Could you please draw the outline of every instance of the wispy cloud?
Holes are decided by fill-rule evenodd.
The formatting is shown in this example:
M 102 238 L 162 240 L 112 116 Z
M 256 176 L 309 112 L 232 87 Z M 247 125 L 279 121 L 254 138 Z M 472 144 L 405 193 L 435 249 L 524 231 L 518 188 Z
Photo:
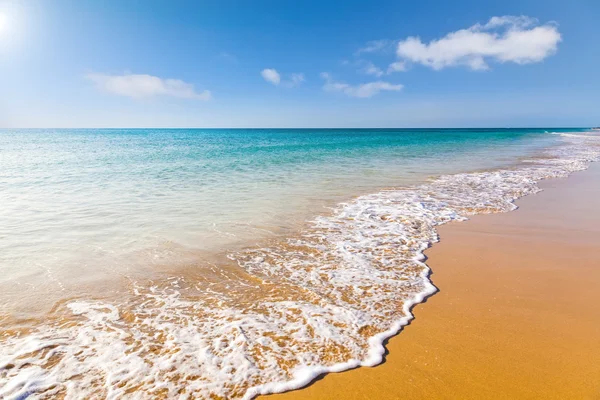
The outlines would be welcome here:
M 295 87 L 299 85 L 305 81 L 305 76 L 301 73 L 291 73 L 288 79 L 283 80 L 280 73 L 275 69 L 268 68 L 261 71 L 261 75 L 267 82 L 271 83 L 276 86 L 280 85 L 287 87 Z
M 491 29 L 499 27 L 508 25 L 514 27 L 521 28 L 525 28 L 530 26 L 537 25 L 539 21 L 537 19 L 522 15 L 520 16 L 497 16 L 491 17 L 489 21 L 482 27 L 485 29 Z M 478 27 L 478 24 L 474 25 Z
M 371 62 L 363 59 L 359 59 L 352 62 L 347 61 L 342 64 L 345 65 L 352 65 L 357 68 L 357 72 L 368 75 L 374 76 L 379 78 L 385 75 L 389 75 L 393 73 L 407 70 L 407 66 L 404 61 L 400 61 L 391 63 L 385 70 Z
M 366 74 L 368 75 L 372 75 L 377 77 L 381 77 L 384 73 L 382 69 L 378 67 L 371 62 L 368 62 L 365 66 L 362 71 Z
M 397 56 L 401 59 L 424 65 L 436 70 L 454 66 L 465 66 L 473 70 L 485 70 L 489 68 L 488 61 L 507 62 L 522 64 L 539 62 L 556 53 L 558 44 L 561 40 L 561 36 L 556 25 L 549 23 L 540 26 L 536 19 L 524 16 L 501 16 L 492 18 L 484 25 L 476 24 L 468 28 L 449 33 L 444 37 L 425 43 L 418 37 L 410 37 L 399 42 L 397 48 Z
M 358 56 L 364 53 L 374 53 L 383 52 L 390 49 L 394 45 L 394 41 L 386 39 L 380 40 L 375 40 L 367 42 L 365 46 L 357 50 L 353 55 Z
M 305 79 L 304 74 L 300 73 L 292 73 L 291 76 L 289 83 L 290 86 L 297 86 L 306 80 Z
M 356 85 L 352 85 L 342 82 L 335 82 L 327 72 L 321 73 L 321 77 L 326 81 L 322 89 L 329 92 L 340 92 L 350 97 L 363 98 L 369 98 L 374 96 L 383 91 L 399 91 L 403 89 L 403 85 L 399 84 L 393 84 L 383 81 L 375 81 Z
M 225 60 L 229 61 L 233 63 L 237 63 L 239 62 L 238 58 L 234 55 L 230 53 L 224 51 L 220 53 L 219 53 L 218 57 L 224 60 Z
M 390 64 L 387 69 L 387 74 L 390 74 L 396 72 L 402 72 L 407 70 L 407 67 L 406 62 L 402 61 L 398 61 Z
M 169 96 L 179 98 L 188 99 L 209 100 L 211 97 L 211 92 L 207 90 L 201 92 L 197 92 L 192 84 L 176 79 L 165 79 L 151 75 L 139 74 L 133 74 L 113 75 L 97 73 L 90 73 L 85 75 L 86 79 L 92 81 L 99 90 L 109 93 L 138 99 L 159 96 Z

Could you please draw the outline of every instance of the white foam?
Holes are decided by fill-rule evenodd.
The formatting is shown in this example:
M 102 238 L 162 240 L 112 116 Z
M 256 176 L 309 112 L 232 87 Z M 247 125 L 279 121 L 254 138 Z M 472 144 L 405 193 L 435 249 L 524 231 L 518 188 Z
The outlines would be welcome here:
M 438 240 L 436 226 L 452 221 L 463 220 L 472 214 L 509 211 L 516 208 L 512 201 L 522 196 L 538 192 L 537 182 L 542 179 L 565 176 L 598 159 L 600 152 L 598 137 L 582 134 L 562 134 L 565 145 L 549 150 L 546 158 L 531 160 L 520 168 L 442 176 L 420 186 L 381 191 L 340 205 L 330 215 L 317 217 L 300 236 L 229 256 L 249 275 L 236 281 L 223 272 L 219 281 L 204 285 L 180 279 L 170 279 L 151 287 L 138 286 L 132 289 L 131 297 L 119 304 L 81 299 L 68 304 L 70 318 L 50 317 L 50 321 L 20 336 L 10 335 L 0 340 L 0 398 L 19 399 L 30 395 L 36 398 L 51 398 L 60 394 L 69 399 L 93 397 L 146 399 L 162 394 L 169 398 L 208 398 L 212 396 L 249 399 L 260 394 L 286 391 L 304 386 L 320 374 L 379 364 L 384 354 L 384 341 L 401 330 L 412 318 L 411 307 L 437 290 L 428 278 L 430 270 L 424 262 L 423 250 Z

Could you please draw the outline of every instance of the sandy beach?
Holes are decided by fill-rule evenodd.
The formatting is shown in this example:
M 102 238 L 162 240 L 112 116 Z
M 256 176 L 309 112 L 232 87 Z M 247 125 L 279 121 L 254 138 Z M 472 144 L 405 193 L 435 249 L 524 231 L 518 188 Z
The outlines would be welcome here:
M 519 209 L 510 213 L 477 216 L 466 222 L 448 224 L 440 228 L 441 241 L 426 252 L 433 273 L 432 280 L 440 291 L 414 309 L 415 319 L 401 333 L 390 340 L 387 346 L 389 353 L 384 364 L 371 368 L 360 368 L 342 373 L 326 375 L 303 390 L 268 397 L 274 399 L 554 399 L 600 399 L 600 251 L 598 245 L 600 241 L 600 164 L 592 164 L 589 170 L 576 173 L 566 179 L 557 179 L 541 182 L 544 192 L 518 200 Z
M 478 1 L 474 1 L 376 2 L 303 1 L 255 2 L 155 1 L 0 0 L 0 400 L 92 399 L 96 400 L 459 399 L 577 399 L 600 400 L 600 127 L 598 52 L 600 1 Z

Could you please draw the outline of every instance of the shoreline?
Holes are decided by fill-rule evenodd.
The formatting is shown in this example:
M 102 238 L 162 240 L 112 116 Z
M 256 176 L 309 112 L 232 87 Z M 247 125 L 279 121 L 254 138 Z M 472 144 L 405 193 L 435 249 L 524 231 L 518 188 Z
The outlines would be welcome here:
M 465 292 L 460 296 L 470 296 L 499 280 L 488 271 L 473 271 L 473 259 L 480 259 L 484 270 L 486 261 L 493 263 L 493 257 L 500 258 L 506 263 L 516 265 L 515 279 L 520 279 L 519 269 L 532 268 L 523 264 L 539 251 L 552 251 L 554 244 L 585 247 L 571 242 L 576 241 L 545 229 L 544 221 L 553 220 L 549 214 L 555 211 L 554 222 L 587 247 L 576 256 L 594 265 L 593 244 L 600 241 L 600 217 L 591 215 L 590 221 L 581 229 L 582 217 L 571 218 L 558 212 L 574 191 L 583 192 L 586 186 L 600 197 L 600 164 L 592 162 L 587 170 L 574 172 L 566 178 L 543 180 L 537 184 L 544 191 L 534 196 L 524 196 L 515 201 L 519 208 L 509 213 L 473 215 L 462 224 L 446 224 L 437 228 L 441 241 L 425 251 L 431 274 L 431 281 L 439 290 L 412 308 L 414 317 L 408 323 L 407 328 L 386 340 L 384 361 L 375 368 L 355 368 L 344 372 L 321 375 L 301 390 L 279 394 L 268 395 L 269 398 L 308 399 L 363 398 L 537 398 L 596 398 L 600 393 L 600 384 L 586 386 L 574 383 L 562 392 L 553 387 L 543 394 L 524 385 L 522 390 L 516 390 L 515 380 L 503 381 L 501 377 L 495 379 L 496 386 L 490 382 L 489 362 L 498 359 L 482 354 L 478 357 L 482 368 L 473 368 L 472 359 L 464 365 L 466 372 L 458 366 L 445 365 L 440 372 L 454 392 L 439 384 L 440 377 L 426 371 L 428 363 L 443 365 L 428 344 L 432 341 L 444 342 L 444 330 L 453 328 L 450 322 L 458 317 L 443 313 L 449 311 L 460 314 L 466 328 L 478 330 L 472 324 L 492 309 L 482 310 L 475 300 L 466 302 L 463 310 L 453 309 L 454 300 L 447 302 L 456 286 Z M 480 331 L 482 335 L 496 335 L 507 325 L 518 325 L 522 329 L 528 328 L 527 320 L 515 320 L 497 326 L 498 331 L 487 329 Z M 461 355 L 453 352 L 452 348 L 468 348 L 470 344 L 461 342 L 461 335 L 456 335 L 458 342 L 446 343 L 451 350 L 444 350 L 458 363 Z M 495 248 L 480 236 L 498 237 L 519 249 L 511 251 L 501 246 Z M 482 279 L 483 287 L 462 287 L 459 279 L 466 279 L 471 272 Z M 524 292 L 519 302 L 513 304 L 516 313 L 528 305 L 527 293 Z M 574 300 L 578 308 L 600 311 L 591 299 L 580 304 Z M 532 266 L 569 274 L 560 268 L 564 266 L 552 264 L 541 267 L 532 260 Z M 510 360 L 495 362 L 498 369 L 510 369 Z M 525 240 L 550 243 L 537 243 L 535 249 L 519 243 Z M 580 390 L 584 397 L 573 395 L 574 386 L 585 387 L 588 391 Z M 519 328 L 511 333 L 517 347 L 520 343 Z M 600 365 L 594 369 L 592 364 L 588 375 L 600 376 Z M 593 321 L 593 313 L 586 316 L 595 323 L 595 332 L 600 333 L 600 321 Z M 600 360 L 600 340 L 592 350 Z M 537 376 L 537 385 L 549 383 L 541 376 Z M 600 285 L 600 269 L 592 276 Z M 518 354 L 510 353 L 507 359 L 518 360 Z M 535 338 L 543 347 L 545 336 Z M 409 361 L 421 364 L 414 371 Z M 435 332 L 431 332 L 426 325 L 435 324 Z M 524 234 L 529 229 L 536 234 L 532 236 Z M 494 340 L 506 343 L 500 332 L 500 337 Z M 600 304 L 600 295 L 595 295 L 596 304 Z M 411 391 L 406 391 L 405 383 L 410 383 Z M 548 296 L 546 307 L 552 303 L 552 298 Z M 542 307 L 542 314 L 552 313 Z M 483 373 L 487 378 L 476 378 Z M 460 262 L 468 266 L 461 269 Z M 577 214 L 572 208 L 566 211 Z

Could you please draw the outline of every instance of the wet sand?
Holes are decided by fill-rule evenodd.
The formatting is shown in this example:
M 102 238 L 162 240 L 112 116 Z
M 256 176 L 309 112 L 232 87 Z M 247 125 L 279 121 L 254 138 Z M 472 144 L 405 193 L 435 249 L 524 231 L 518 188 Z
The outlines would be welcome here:
M 267 397 L 274 400 L 327 399 L 600 399 L 600 163 L 595 163 L 586 171 L 579 172 L 566 179 L 549 180 L 540 184 L 544 192 L 518 200 L 519 210 L 510 213 L 477 216 L 467 222 L 447 224 L 439 229 L 441 241 L 426 252 L 433 273 L 432 280 L 440 291 L 414 309 L 415 320 L 387 344 L 389 353 L 384 364 L 373 368 L 362 368 L 325 376 L 302 390 Z

